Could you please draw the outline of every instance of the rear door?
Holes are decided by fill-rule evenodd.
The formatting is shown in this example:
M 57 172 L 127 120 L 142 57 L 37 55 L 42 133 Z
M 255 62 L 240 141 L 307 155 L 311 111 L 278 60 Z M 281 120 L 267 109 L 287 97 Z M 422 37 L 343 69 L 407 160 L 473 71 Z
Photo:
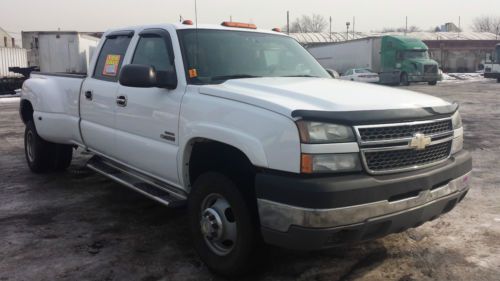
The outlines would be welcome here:
M 116 156 L 120 161 L 144 173 L 174 185 L 178 185 L 177 163 L 176 159 L 178 150 L 178 129 L 180 105 L 186 87 L 184 83 L 178 83 L 177 88 L 172 90 L 164 88 L 142 88 L 128 87 L 120 85 L 116 96 L 126 99 L 126 104 L 117 107 L 116 116 L 116 149 L 123 152 Z M 171 37 L 176 36 L 163 29 L 156 28 L 142 30 L 138 36 L 130 63 L 153 66 L 159 76 L 168 71 L 177 71 L 178 78 L 183 68 L 180 54 L 177 54 L 177 67 L 174 61 L 174 54 Z
M 90 70 L 92 75 L 84 81 L 80 98 L 81 129 L 84 142 L 86 146 L 95 152 L 111 157 L 116 157 L 114 128 L 115 124 L 116 102 L 116 95 L 118 87 L 118 78 L 125 54 L 133 35 L 133 31 L 118 31 L 107 35 L 99 54 L 94 68 Z

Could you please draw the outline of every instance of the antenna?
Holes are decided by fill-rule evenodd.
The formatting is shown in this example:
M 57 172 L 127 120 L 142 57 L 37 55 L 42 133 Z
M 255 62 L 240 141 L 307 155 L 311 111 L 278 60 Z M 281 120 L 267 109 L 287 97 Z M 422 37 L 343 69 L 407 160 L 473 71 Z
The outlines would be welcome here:
M 196 49 L 196 60 L 194 65 L 195 67 L 195 69 L 197 69 L 199 60 L 199 49 L 198 32 L 198 27 L 197 22 L 198 24 L 197 4 L 197 0 L 194 0 L 195 6 L 195 31 Z
M 194 0 L 195 6 L 195 26 L 197 30 L 197 24 L 198 20 L 196 19 L 198 19 L 197 10 L 197 0 Z

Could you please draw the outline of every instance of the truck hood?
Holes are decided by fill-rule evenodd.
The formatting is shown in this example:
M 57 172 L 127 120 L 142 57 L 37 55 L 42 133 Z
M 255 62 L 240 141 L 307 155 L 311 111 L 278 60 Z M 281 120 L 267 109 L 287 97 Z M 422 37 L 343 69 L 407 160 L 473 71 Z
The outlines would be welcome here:
M 282 77 L 272 78 L 265 78 L 233 79 L 217 85 L 206 85 L 199 88 L 201 94 L 209 95 L 242 102 L 263 108 L 291 117 L 293 112 L 297 110 L 335 112 L 350 111 L 370 111 L 431 108 L 437 107 L 450 106 L 450 104 L 439 98 L 406 90 L 382 86 L 325 78 L 286 78 Z

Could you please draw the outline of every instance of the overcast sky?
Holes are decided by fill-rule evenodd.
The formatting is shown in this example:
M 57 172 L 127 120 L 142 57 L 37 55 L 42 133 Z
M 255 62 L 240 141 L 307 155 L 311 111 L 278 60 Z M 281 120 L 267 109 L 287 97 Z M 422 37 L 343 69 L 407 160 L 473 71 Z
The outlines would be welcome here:
M 412 1 L 394 0 L 305 0 L 301 1 L 271 0 L 198 0 L 198 22 L 218 24 L 232 16 L 234 21 L 253 22 L 260 28 L 280 27 L 286 25 L 286 11 L 290 10 L 291 20 L 301 15 L 316 13 L 326 17 L 333 16 L 333 31 L 345 31 L 345 21 L 352 21 L 352 17 L 356 16 L 356 31 L 371 31 L 380 30 L 385 27 L 395 27 L 404 26 L 405 16 L 409 16 L 409 25 L 416 25 L 425 30 L 452 21 L 458 25 L 458 17 L 462 17 L 462 28 L 469 30 L 474 17 L 484 15 L 500 16 L 500 0 L 477 0 L 471 1 L 449 0 L 416 0 Z M 43 0 L 0 0 L 0 27 L 11 32 L 19 32 L 23 30 L 56 30 L 103 31 L 110 27 L 179 21 L 179 14 L 186 18 L 194 19 L 194 0 Z

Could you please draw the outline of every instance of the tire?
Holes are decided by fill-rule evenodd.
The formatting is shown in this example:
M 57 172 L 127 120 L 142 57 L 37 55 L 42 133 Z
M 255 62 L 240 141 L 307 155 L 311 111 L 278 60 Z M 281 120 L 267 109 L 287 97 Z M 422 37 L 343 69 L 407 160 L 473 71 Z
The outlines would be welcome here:
M 497 78 L 497 83 L 500 83 L 500 78 Z
M 437 85 L 437 81 L 431 81 L 427 83 L 429 84 L 428 85 L 434 86 Z
M 251 209 L 244 197 L 232 180 L 221 173 L 207 172 L 198 177 L 188 200 L 188 207 L 190 227 L 195 249 L 201 259 L 205 262 L 209 269 L 221 275 L 228 276 L 236 276 L 246 273 L 253 267 L 259 243 L 257 228 Z
M 409 80 L 408 79 L 408 74 L 404 72 L 401 74 L 400 81 L 400 85 L 405 86 L 409 86 L 410 84 Z
M 61 171 L 66 169 L 70 165 L 72 158 L 72 147 L 68 145 L 56 144 L 43 140 L 38 134 L 33 120 L 31 120 L 26 124 L 24 141 L 26 161 L 31 171 L 35 173 L 42 173 L 52 171 Z

